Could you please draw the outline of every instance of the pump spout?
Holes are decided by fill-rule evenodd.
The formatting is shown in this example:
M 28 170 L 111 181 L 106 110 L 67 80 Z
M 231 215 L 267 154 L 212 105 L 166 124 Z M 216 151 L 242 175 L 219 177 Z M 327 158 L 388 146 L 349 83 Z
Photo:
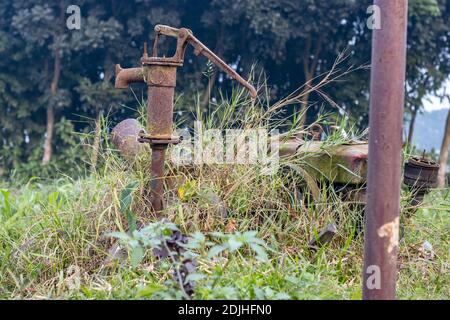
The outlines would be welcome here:
M 116 64 L 115 69 L 115 88 L 120 89 L 124 89 L 128 88 L 129 84 L 134 83 L 141 83 L 145 82 L 144 79 L 143 72 L 142 68 L 128 68 L 122 69 L 120 65 L 121 64 Z

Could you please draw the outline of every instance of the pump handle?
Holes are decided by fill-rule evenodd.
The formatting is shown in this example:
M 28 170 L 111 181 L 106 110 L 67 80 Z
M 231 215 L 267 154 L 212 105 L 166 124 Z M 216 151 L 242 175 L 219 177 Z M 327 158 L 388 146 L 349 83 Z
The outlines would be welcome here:
M 173 37 L 178 39 L 177 44 L 177 50 L 175 55 L 182 60 L 184 59 L 185 44 L 188 43 L 194 47 L 194 54 L 197 55 L 201 54 L 207 58 L 218 67 L 243 86 L 249 91 L 252 98 L 256 97 L 257 93 L 256 89 L 247 81 L 242 78 L 239 74 L 194 36 L 191 30 L 184 28 L 179 29 L 164 25 L 156 25 L 154 29 L 156 33 L 155 43 L 153 49 L 155 55 L 159 35 L 163 35 Z M 180 41 L 180 34 L 184 37 L 183 41 Z

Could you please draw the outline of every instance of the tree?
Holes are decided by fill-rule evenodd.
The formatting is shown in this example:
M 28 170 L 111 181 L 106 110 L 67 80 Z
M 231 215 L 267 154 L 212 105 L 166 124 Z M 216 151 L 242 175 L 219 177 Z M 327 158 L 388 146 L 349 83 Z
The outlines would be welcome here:
M 359 69 L 314 93 L 308 90 L 318 82 L 317 77 L 330 69 L 339 54 L 345 51 L 347 58 L 340 66 L 341 70 L 368 64 L 370 60 L 371 31 L 367 27 L 367 8 L 373 1 L 338 0 L 332 1 L 306 0 L 235 0 L 199 0 L 194 2 L 185 0 L 106 0 L 102 1 L 86 0 L 77 3 L 81 8 L 81 30 L 67 30 L 65 23 L 68 0 L 50 2 L 42 0 L 3 0 L 0 5 L 0 154 L 3 170 L 6 174 L 25 163 L 29 166 L 40 157 L 43 163 L 59 164 L 64 155 L 67 139 L 66 131 L 88 132 L 93 118 L 96 124 L 90 161 L 96 166 L 97 152 L 101 143 L 99 119 L 106 111 L 113 122 L 135 114 L 136 105 L 130 92 L 115 90 L 113 86 L 113 65 L 120 62 L 124 67 L 138 66 L 144 41 L 153 41 L 154 25 L 159 23 L 192 29 L 195 35 L 245 77 L 257 61 L 256 70 L 263 70 L 267 77 L 272 101 L 283 97 L 303 85 L 304 92 L 282 116 L 286 117 L 309 106 L 308 117 L 301 120 L 309 122 L 316 117 L 319 108 L 336 111 L 336 107 L 361 126 L 366 127 L 369 96 L 369 72 L 365 69 Z M 422 99 L 439 88 L 443 80 L 450 72 L 448 24 L 449 0 L 410 0 L 410 19 L 408 27 L 408 45 L 406 110 L 413 119 L 422 107 Z M 197 92 L 202 91 L 201 103 L 205 106 L 218 91 L 229 92 L 233 84 L 222 72 L 215 69 L 205 77 L 206 58 L 193 58 L 190 48 L 186 54 L 184 67 L 177 74 L 177 110 L 189 110 L 196 101 Z M 171 55 L 175 40 L 162 38 L 160 54 Z M 144 97 L 145 86 L 134 86 L 141 89 Z M 131 108 L 117 108 L 125 103 Z M 410 122 L 412 136 L 414 121 Z
M 423 108 L 423 101 L 429 93 L 434 94 L 439 90 L 450 73 L 450 59 L 447 52 L 450 44 L 448 33 L 448 28 L 450 9 L 450 1 L 446 0 L 416 0 L 410 2 L 408 30 L 408 48 L 406 77 L 406 111 L 410 114 L 408 136 L 408 143 L 412 144 L 413 138 L 415 121 L 418 113 L 422 112 Z
M 274 84 L 272 87 L 278 95 L 287 93 L 304 85 L 304 91 L 299 102 L 301 114 L 309 104 L 313 84 L 316 77 L 330 69 L 341 51 L 345 50 L 356 31 L 353 25 L 355 14 L 360 8 L 354 0 L 322 1 L 308 0 L 304 1 L 286 0 L 279 1 L 259 0 L 237 1 L 230 5 L 229 1 L 215 0 L 212 4 L 213 10 L 218 12 L 218 19 L 230 27 L 235 28 L 234 34 L 239 34 L 246 40 L 236 52 L 243 56 L 242 61 L 252 63 L 255 56 L 259 58 Z M 306 117 L 302 117 L 301 124 L 306 121 Z M 236 29 L 242 30 L 240 33 Z
M 93 71 L 79 77 L 77 86 L 75 89 L 78 93 L 83 111 L 89 114 L 93 111 L 95 118 L 95 129 L 91 160 L 92 169 L 96 170 L 101 134 L 101 119 L 104 111 L 111 111 L 120 104 L 124 100 L 124 92 L 115 89 L 112 83 L 114 68 L 114 60 L 119 61 L 123 56 L 121 48 L 123 33 L 123 26 L 113 17 L 109 17 L 103 20 L 106 12 L 97 5 L 94 5 L 88 12 L 89 15 L 81 32 L 77 34 L 73 41 L 77 50 L 83 51 L 90 60 L 100 62 Z M 91 30 L 101 30 L 102 32 L 95 33 Z M 87 62 L 83 59 L 79 66 Z
M 38 104 L 34 103 L 39 97 L 35 84 L 35 80 L 37 73 L 29 57 L 29 53 L 23 39 L 13 35 L 11 25 L 14 9 L 12 3 L 0 2 L 0 124 L 0 174 L 8 174 L 10 169 L 19 167 L 21 163 L 25 162 L 31 153 L 39 144 L 33 137 L 40 136 L 45 128 L 41 122 Z
M 42 164 L 47 164 L 51 161 L 53 136 L 55 123 L 55 113 L 59 109 L 66 107 L 70 104 L 70 91 L 66 89 L 59 89 L 60 81 L 63 68 L 63 58 L 64 53 L 68 54 L 70 47 L 70 35 L 65 30 L 65 11 L 70 2 L 61 0 L 51 5 L 44 1 L 34 1 L 32 5 L 27 1 L 19 1 L 15 2 L 16 11 L 12 21 L 12 25 L 25 41 L 27 48 L 32 54 L 35 65 L 44 65 L 46 72 L 42 74 L 42 83 L 48 83 L 48 87 L 43 90 L 40 103 L 46 108 L 46 129 Z
M 438 186 L 441 188 L 445 187 L 446 183 L 446 175 L 448 162 L 448 158 L 450 145 L 450 110 L 447 115 L 446 125 L 445 128 L 442 145 L 441 146 L 439 158 L 439 164 L 440 166 L 438 176 Z M 450 103 L 450 98 L 448 97 L 447 97 L 449 101 Z

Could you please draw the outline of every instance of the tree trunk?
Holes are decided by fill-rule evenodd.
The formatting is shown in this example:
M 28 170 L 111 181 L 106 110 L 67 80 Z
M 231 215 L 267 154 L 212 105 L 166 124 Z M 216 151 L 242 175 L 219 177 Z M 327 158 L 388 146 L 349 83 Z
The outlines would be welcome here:
M 96 170 L 98 159 L 99 150 L 101 134 L 101 122 L 102 112 L 101 110 L 97 110 L 97 112 L 95 124 L 95 133 L 93 145 L 93 151 L 91 161 L 91 168 L 93 172 Z
M 54 126 L 54 108 L 50 106 L 47 109 L 46 131 L 45 139 L 44 144 L 44 153 L 42 161 L 42 164 L 45 165 L 49 163 L 51 159 L 52 153 L 52 145 Z
M 53 106 L 47 106 L 47 116 L 46 133 L 44 145 L 44 153 L 42 161 L 42 164 L 45 165 L 49 163 L 51 159 L 52 155 L 52 147 L 53 135 L 55 119 L 55 111 Z M 61 72 L 61 56 L 60 52 L 58 48 L 56 48 L 55 51 L 53 76 L 50 88 L 50 92 L 53 97 L 56 96 Z
M 417 106 L 416 108 L 415 106 L 411 112 L 411 119 L 409 124 L 408 137 L 408 138 L 407 142 L 410 147 L 412 144 L 414 132 L 416 118 L 418 110 Z
M 450 109 L 447 116 L 447 118 L 446 125 L 444 133 L 443 141 L 441 147 L 440 153 L 439 160 L 440 167 L 438 175 L 438 186 L 441 188 L 445 187 L 446 181 L 446 173 L 448 160 L 448 156 L 450 144 Z

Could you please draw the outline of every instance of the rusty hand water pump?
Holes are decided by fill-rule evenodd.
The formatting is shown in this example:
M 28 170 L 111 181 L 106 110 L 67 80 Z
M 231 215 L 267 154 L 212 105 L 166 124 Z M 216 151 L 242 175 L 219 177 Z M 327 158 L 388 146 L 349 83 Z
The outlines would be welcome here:
M 130 83 L 146 83 L 148 87 L 147 120 L 147 131 L 139 133 L 139 142 L 149 143 L 152 150 L 151 169 L 151 202 L 153 210 L 157 213 L 163 209 L 164 170 L 165 154 L 168 144 L 175 144 L 180 141 L 179 137 L 173 136 L 173 103 L 177 68 L 183 66 L 185 51 L 188 43 L 193 46 L 195 55 L 202 54 L 223 71 L 249 90 L 251 97 L 255 98 L 257 94 L 255 88 L 197 39 L 193 35 L 191 30 L 184 28 L 177 29 L 172 27 L 157 24 L 154 29 L 156 34 L 153 46 L 152 56 L 148 56 L 146 45 L 144 45 L 144 51 L 141 61 L 142 66 L 138 68 L 130 68 L 122 69 L 118 63 L 115 68 L 116 72 L 115 87 L 119 89 L 126 89 Z M 161 35 L 173 37 L 177 39 L 176 51 L 173 57 L 158 57 L 158 40 Z

